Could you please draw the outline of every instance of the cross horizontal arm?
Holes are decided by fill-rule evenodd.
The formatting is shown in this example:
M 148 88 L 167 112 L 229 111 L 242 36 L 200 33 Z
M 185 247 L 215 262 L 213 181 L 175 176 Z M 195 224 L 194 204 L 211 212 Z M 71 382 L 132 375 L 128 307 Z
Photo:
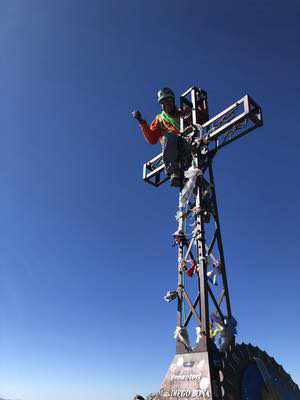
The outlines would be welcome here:
M 261 109 L 252 99 L 249 95 L 245 95 L 245 96 L 205 123 L 202 127 L 202 134 L 208 143 L 215 142 L 217 150 L 218 149 L 238 138 L 263 125 L 262 113 Z
M 169 179 L 167 175 L 166 174 L 165 167 L 163 161 L 163 153 L 160 153 L 152 159 L 145 163 L 144 162 L 143 169 L 143 180 L 150 184 L 157 187 L 159 186 Z

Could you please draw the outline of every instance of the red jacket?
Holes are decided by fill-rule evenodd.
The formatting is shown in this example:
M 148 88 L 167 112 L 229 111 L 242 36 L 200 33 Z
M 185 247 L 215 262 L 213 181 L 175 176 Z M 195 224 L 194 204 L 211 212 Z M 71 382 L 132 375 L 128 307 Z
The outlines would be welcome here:
M 156 117 L 149 126 L 146 121 L 144 121 L 140 122 L 140 127 L 144 136 L 146 140 L 149 144 L 156 144 L 159 139 L 162 144 L 163 138 L 163 137 L 166 133 L 171 132 L 175 134 L 175 135 L 179 135 L 180 133 L 178 129 L 175 126 L 164 119 L 160 113 Z

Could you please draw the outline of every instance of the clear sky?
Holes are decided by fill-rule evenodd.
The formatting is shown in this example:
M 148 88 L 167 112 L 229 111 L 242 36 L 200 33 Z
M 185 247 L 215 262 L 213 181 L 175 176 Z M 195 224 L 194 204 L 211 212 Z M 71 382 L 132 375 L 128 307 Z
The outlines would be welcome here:
M 165 305 L 162 295 L 176 283 L 176 251 L 171 246 L 171 234 L 175 231 L 176 191 L 167 186 L 157 190 L 143 183 L 141 176 L 143 162 L 159 152 L 159 147 L 147 145 L 130 115 L 132 109 L 139 108 L 150 122 L 158 111 L 155 95 L 160 86 L 170 86 L 178 95 L 191 85 L 199 85 L 208 91 L 211 116 L 248 92 L 263 107 L 265 126 L 221 151 L 215 163 L 215 175 L 233 312 L 238 322 L 238 340 L 257 344 L 277 359 L 299 384 L 300 380 L 299 351 L 299 224 L 299 68 L 299 1 L 250 1 L 106 0 L 1 0 L 0 8 L 0 291 L 0 397 L 24 400 L 130 400 L 136 392 L 148 393 L 158 389 L 174 352 L 172 333 L 176 324 L 175 305 Z

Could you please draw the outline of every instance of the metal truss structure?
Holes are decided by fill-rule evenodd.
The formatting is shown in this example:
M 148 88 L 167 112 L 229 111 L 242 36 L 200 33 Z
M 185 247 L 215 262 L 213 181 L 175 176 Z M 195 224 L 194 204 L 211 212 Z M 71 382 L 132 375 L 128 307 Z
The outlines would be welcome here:
M 275 360 L 257 347 L 235 343 L 236 323 L 231 311 L 223 247 L 213 172 L 213 159 L 221 148 L 263 125 L 261 108 L 247 94 L 213 118 L 208 119 L 207 92 L 193 86 L 180 96 L 180 133 L 190 151 L 190 165 L 184 173 L 183 185 L 180 189 L 178 210 L 176 216 L 178 227 L 173 236 L 178 249 L 178 259 L 177 266 L 178 284 L 176 289 L 168 291 L 165 297 L 165 301 L 177 300 L 177 324 L 174 336 L 176 340 L 176 354 L 170 365 L 159 392 L 150 398 L 154 400 L 176 400 L 180 399 L 209 400 L 300 400 L 300 390 L 291 378 Z M 160 186 L 168 180 L 161 153 L 144 164 L 143 177 L 146 182 L 156 187 Z
M 178 287 L 176 291 L 178 300 L 177 327 L 182 327 L 182 334 L 188 336 L 187 330 L 193 317 L 196 324 L 196 351 L 206 350 L 208 346 L 208 341 L 210 337 L 218 338 L 222 347 L 229 345 L 229 342 L 234 340 L 235 321 L 232 316 L 227 281 L 224 254 L 220 226 L 211 158 L 209 153 L 205 150 L 204 154 L 200 154 L 194 160 L 198 170 L 197 184 L 186 203 L 182 200 L 183 196 L 180 192 L 178 212 L 177 211 L 178 229 L 173 236 L 178 246 Z M 192 349 L 189 341 L 182 341 L 178 335 L 177 342 L 177 352 L 188 352 Z M 195 293 L 193 300 L 190 293 Z
M 174 234 L 174 241 L 178 248 L 178 259 L 177 266 L 178 284 L 176 289 L 168 291 L 165 297 L 165 301 L 177 300 L 177 324 L 174 336 L 176 340 L 176 354 L 170 365 L 159 392 L 151 397 L 154 400 L 176 400 L 180 399 L 209 400 L 300 400 L 300 390 L 291 378 L 275 360 L 257 347 L 235 343 L 236 322 L 232 315 L 227 280 L 225 262 L 213 172 L 213 159 L 221 148 L 263 125 L 261 108 L 247 94 L 213 118 L 208 119 L 207 92 L 193 86 L 180 96 L 180 133 L 190 150 L 189 159 L 190 165 L 185 172 L 183 183 L 179 193 L 179 204 L 176 216 L 178 228 Z M 143 179 L 153 186 L 158 187 L 168 180 L 162 153 L 144 164 Z M 194 342 L 191 339 L 194 332 Z
M 177 299 L 177 326 L 175 334 L 177 345 L 177 353 L 188 353 L 192 351 L 207 351 L 211 342 L 218 347 L 224 349 L 234 345 L 234 337 L 236 322 L 232 315 L 231 311 L 223 247 L 213 172 L 213 159 L 221 148 L 261 126 L 263 122 L 261 109 L 247 94 L 243 97 L 212 118 L 208 120 L 207 92 L 196 87 L 192 87 L 180 96 L 180 129 L 182 137 L 190 144 L 192 160 L 190 169 L 185 172 L 185 184 L 179 194 L 179 205 L 177 215 L 178 228 L 174 235 L 174 240 L 178 247 L 178 288 L 167 293 L 165 300 L 169 301 Z M 168 180 L 162 159 L 162 153 L 144 164 L 143 178 L 146 182 L 158 187 Z M 196 343 L 193 347 L 190 342 L 189 328 L 194 323 L 196 330 Z M 203 113 L 207 116 L 203 124 Z
M 177 265 L 178 283 L 177 288 L 168 292 L 165 297 L 166 301 L 177 300 L 177 324 L 174 336 L 176 340 L 176 355 L 161 388 L 160 393 L 156 399 L 172 400 L 182 397 L 190 397 L 186 393 L 194 393 L 193 398 L 221 399 L 221 389 L 218 368 L 214 367 L 219 363 L 220 352 L 227 352 L 233 349 L 235 345 L 236 320 L 232 317 L 223 248 L 213 172 L 213 159 L 221 148 L 252 131 L 263 124 L 261 109 L 247 94 L 213 118 L 208 119 L 207 93 L 200 88 L 192 87 L 180 96 L 180 134 L 188 144 L 190 149 L 191 163 L 185 174 L 184 183 L 179 193 L 179 203 L 177 215 L 178 228 L 174 234 L 174 240 L 178 248 L 178 261 Z M 179 384 L 173 380 L 179 377 L 172 374 L 178 364 L 185 366 L 198 365 L 201 370 L 195 372 L 197 376 L 206 376 L 206 388 L 191 383 L 187 385 L 195 391 L 193 392 L 186 388 L 181 390 Z M 143 179 L 157 188 L 168 180 L 161 153 L 144 164 Z M 192 343 L 192 331 L 194 335 L 194 343 Z

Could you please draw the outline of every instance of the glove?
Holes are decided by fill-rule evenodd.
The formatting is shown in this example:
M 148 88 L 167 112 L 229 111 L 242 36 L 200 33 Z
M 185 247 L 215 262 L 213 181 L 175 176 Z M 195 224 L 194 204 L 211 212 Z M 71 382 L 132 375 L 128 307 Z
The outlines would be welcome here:
M 138 122 L 142 122 L 143 120 L 142 116 L 140 112 L 141 111 L 133 111 L 132 113 L 132 117 L 136 119 Z

